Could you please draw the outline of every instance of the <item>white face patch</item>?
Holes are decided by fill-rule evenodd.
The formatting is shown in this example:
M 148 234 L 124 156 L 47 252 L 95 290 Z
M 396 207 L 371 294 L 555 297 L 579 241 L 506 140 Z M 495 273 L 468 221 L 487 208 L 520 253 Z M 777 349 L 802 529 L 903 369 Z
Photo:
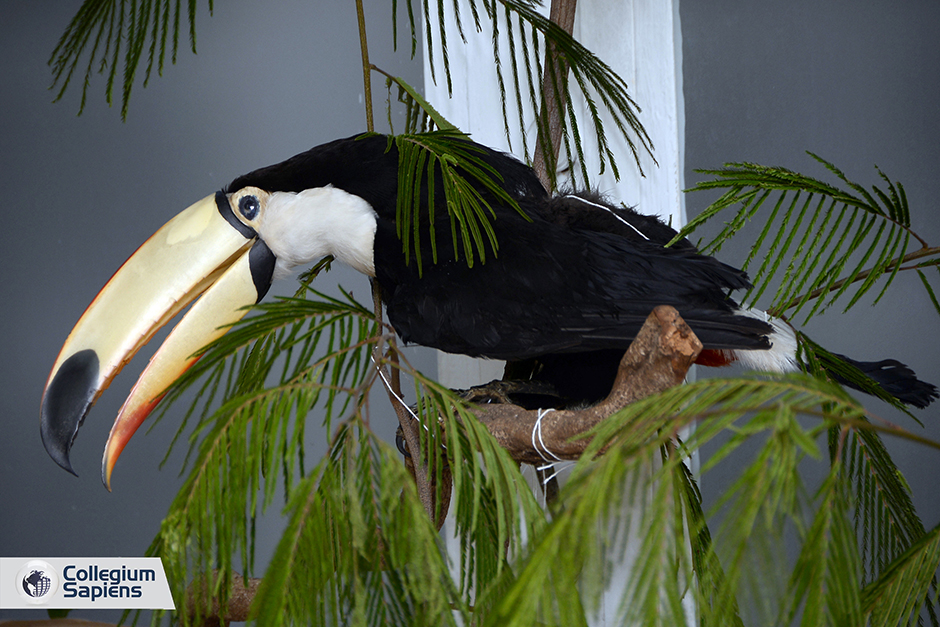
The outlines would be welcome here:
M 278 259 L 274 278 L 280 278 L 288 274 L 292 268 L 314 262 L 327 255 L 333 255 L 336 259 L 369 276 L 375 276 L 373 247 L 377 225 L 375 210 L 362 198 L 330 186 L 305 190 L 299 193 L 285 192 L 271 192 L 257 226 L 257 232 Z

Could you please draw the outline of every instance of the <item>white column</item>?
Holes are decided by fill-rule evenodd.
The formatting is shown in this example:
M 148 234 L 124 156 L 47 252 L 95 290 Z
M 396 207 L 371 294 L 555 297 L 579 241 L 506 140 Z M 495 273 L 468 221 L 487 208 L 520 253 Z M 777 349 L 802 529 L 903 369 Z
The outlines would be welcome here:
M 592 185 L 615 201 L 621 201 L 643 213 L 657 215 L 677 228 L 685 223 L 683 169 L 684 116 L 683 111 L 681 41 L 678 0 L 610 0 L 606 2 L 579 1 L 573 36 L 597 55 L 625 80 L 630 94 L 643 111 L 638 116 L 653 142 L 657 166 L 649 155 L 641 155 L 642 177 L 624 140 L 616 141 L 620 181 L 615 180 L 610 169 L 598 177 L 598 158 L 592 158 Z M 453 93 L 449 98 L 439 46 L 435 51 L 436 82 L 432 80 L 427 58 L 425 62 L 425 95 L 434 107 L 476 141 L 508 152 L 510 144 L 520 158 L 522 130 L 511 124 L 510 140 L 505 133 L 492 50 L 492 34 L 485 22 L 483 32 L 475 32 L 469 7 L 462 1 L 461 13 L 467 44 L 463 45 L 454 20 L 449 18 L 447 34 Z M 439 353 L 439 382 L 452 387 L 463 388 L 499 377 L 499 364 Z M 596 624 L 604 625 L 615 620 L 619 595 L 629 574 L 632 560 L 628 549 L 625 561 L 617 568 Z M 587 155 L 598 153 L 586 119 L 584 99 L 575 93 L 573 103 L 581 113 L 580 125 Z M 510 80 L 509 50 L 503 35 L 503 78 Z M 530 147 L 534 142 L 534 113 L 530 110 L 526 118 Z M 618 131 L 608 124 L 607 138 L 614 139 Z M 445 526 L 448 541 L 453 540 L 453 527 Z M 694 622 L 694 609 L 688 604 L 690 623 Z M 517 120 L 514 110 L 510 109 L 512 122 Z M 437 16 L 430 17 L 436 29 Z M 501 33 L 506 33 L 505 24 L 500 24 Z

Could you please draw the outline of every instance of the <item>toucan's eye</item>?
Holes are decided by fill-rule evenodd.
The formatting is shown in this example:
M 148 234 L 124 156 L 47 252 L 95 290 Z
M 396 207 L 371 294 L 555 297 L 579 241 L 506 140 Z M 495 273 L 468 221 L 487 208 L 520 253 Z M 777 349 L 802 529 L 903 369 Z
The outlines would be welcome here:
M 255 195 L 246 195 L 239 199 L 238 203 L 239 211 L 246 220 L 251 221 L 257 217 L 260 209 L 260 201 Z
M 230 195 L 229 200 L 232 213 L 239 221 L 253 229 L 258 229 L 271 193 L 257 187 L 247 186 Z

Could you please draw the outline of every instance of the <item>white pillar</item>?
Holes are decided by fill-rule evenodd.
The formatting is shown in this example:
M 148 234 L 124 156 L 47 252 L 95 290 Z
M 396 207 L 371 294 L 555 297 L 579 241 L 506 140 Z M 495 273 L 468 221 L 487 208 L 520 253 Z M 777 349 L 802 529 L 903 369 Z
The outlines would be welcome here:
M 597 177 L 597 158 L 590 159 L 592 185 L 612 199 L 634 206 L 642 213 L 657 215 L 677 228 L 685 222 L 683 170 L 684 119 L 682 85 L 681 35 L 678 0 L 610 0 L 603 2 L 581 0 L 578 6 L 573 36 L 597 55 L 626 81 L 630 95 L 643 111 L 638 116 L 653 142 L 658 167 L 645 153 L 640 159 L 645 178 L 641 176 L 625 141 L 616 141 L 616 127 L 608 125 L 607 136 L 616 148 L 620 180 L 615 180 L 610 170 Z M 510 107 L 511 142 L 506 138 L 492 50 L 492 35 L 486 22 L 482 33 L 475 30 L 469 8 L 463 0 L 460 8 L 467 45 L 462 44 L 454 18 L 448 19 L 447 33 L 453 95 L 448 97 L 440 46 L 436 46 L 434 59 L 436 82 L 432 78 L 427 57 L 425 61 L 425 95 L 434 107 L 476 141 L 508 152 L 510 144 L 518 156 L 522 148 L 521 131 L 511 123 L 518 118 Z M 500 364 L 439 353 L 439 381 L 447 386 L 463 388 L 500 377 Z M 620 593 L 629 574 L 631 559 L 628 549 L 627 558 L 615 573 L 596 624 L 603 625 L 615 620 Z M 595 140 L 589 130 L 583 98 L 573 92 L 573 105 L 583 114 L 579 122 L 587 154 L 597 153 Z M 504 77 L 511 95 L 509 49 L 505 39 L 506 25 L 501 23 Z M 530 146 L 534 144 L 534 113 L 530 109 L 526 117 Z M 453 527 L 446 526 L 448 541 L 453 541 Z M 690 623 L 695 623 L 693 606 L 688 605 Z M 431 16 L 437 39 L 437 14 Z

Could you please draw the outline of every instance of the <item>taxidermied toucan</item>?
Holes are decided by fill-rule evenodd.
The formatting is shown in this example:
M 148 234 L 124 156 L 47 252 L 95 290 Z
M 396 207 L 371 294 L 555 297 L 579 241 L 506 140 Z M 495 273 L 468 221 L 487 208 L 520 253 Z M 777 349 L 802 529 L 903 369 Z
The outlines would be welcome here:
M 444 207 L 437 207 L 431 221 L 424 182 L 421 228 L 435 228 L 437 263 L 433 263 L 428 236 L 419 237 L 424 261 L 420 270 L 414 255 L 406 257 L 395 226 L 399 157 L 395 142 L 375 134 L 337 140 L 237 178 L 224 190 L 204 198 L 172 219 L 134 253 L 95 298 L 67 339 L 50 373 L 41 405 L 41 433 L 46 450 L 59 465 L 72 472 L 68 453 L 88 410 L 117 373 L 154 332 L 199 295 L 203 294 L 163 343 L 133 389 L 113 425 L 104 456 L 101 473 L 107 486 L 116 458 L 170 383 L 194 362 L 193 354 L 245 314 L 244 307 L 262 299 L 272 281 L 330 254 L 378 282 L 391 324 L 404 341 L 450 352 L 512 361 L 539 360 L 536 376 L 575 400 L 601 399 L 610 389 L 619 359 L 655 305 L 673 305 L 705 345 L 701 361 L 714 366 L 737 360 L 756 370 L 796 371 L 795 335 L 787 325 L 739 306 L 728 294 L 749 286 L 746 273 L 699 253 L 687 240 L 665 249 L 676 232 L 658 220 L 585 194 L 548 195 L 531 169 L 512 157 L 467 141 L 462 145 L 501 177 L 501 187 L 516 201 L 524 216 L 471 177 L 470 182 L 490 207 L 498 249 L 469 267 Z M 919 381 L 902 363 L 854 363 L 903 402 L 922 408 L 937 396 L 936 387 Z M 438 191 L 433 200 L 441 206 L 445 195 Z

